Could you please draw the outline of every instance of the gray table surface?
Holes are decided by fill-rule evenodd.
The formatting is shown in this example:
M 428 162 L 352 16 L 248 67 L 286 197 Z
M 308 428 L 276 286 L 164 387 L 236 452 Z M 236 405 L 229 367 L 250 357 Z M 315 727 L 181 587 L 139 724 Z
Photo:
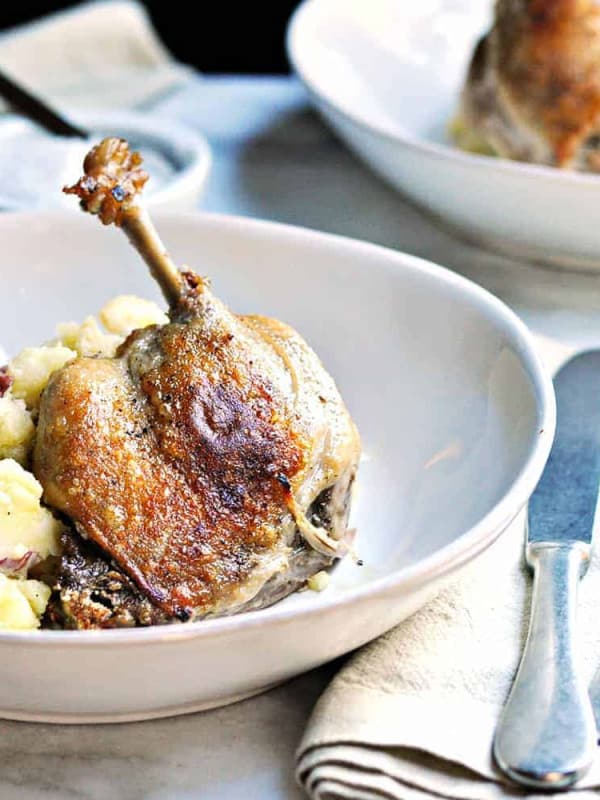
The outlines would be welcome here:
M 432 222 L 359 164 L 312 112 L 302 89 L 292 78 L 202 78 L 160 104 L 158 113 L 178 119 L 206 134 L 212 146 L 214 165 L 201 206 L 208 210 L 271 219 L 360 238 L 423 256 L 461 272 L 502 297 L 538 332 L 578 347 L 600 345 L 600 277 L 573 275 L 522 264 L 459 241 Z M 218 710 L 174 719 L 124 725 L 58 727 L 0 721 L 0 797 L 51 800 L 66 798 L 147 798 L 236 800 L 240 798 L 299 800 L 302 796 L 293 781 L 293 754 L 314 703 L 337 667 L 328 665 L 254 699 Z M 516 200 L 526 209 L 527 197 Z

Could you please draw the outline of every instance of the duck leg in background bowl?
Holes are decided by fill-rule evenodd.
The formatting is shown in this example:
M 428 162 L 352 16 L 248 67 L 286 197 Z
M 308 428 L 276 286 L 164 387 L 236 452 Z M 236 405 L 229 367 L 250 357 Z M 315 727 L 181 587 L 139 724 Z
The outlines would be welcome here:
M 517 160 L 594 172 L 600 171 L 600 5 L 594 0 L 497 0 L 494 23 L 489 33 L 480 40 L 472 58 L 462 96 L 456 131 L 459 145 Z
M 302 586 L 307 578 L 345 554 L 350 495 L 360 453 L 359 436 L 333 381 L 311 349 L 293 329 L 271 318 L 233 315 L 212 293 L 206 280 L 190 271 L 180 272 L 171 261 L 138 197 L 147 178 L 138 155 L 130 153 L 124 140 L 106 139 L 86 156 L 83 179 L 66 191 L 79 195 L 83 209 L 99 216 L 103 223 L 120 225 L 144 258 L 169 303 L 171 323 L 132 332 L 114 358 L 79 358 L 55 373 L 42 396 L 33 468 L 43 487 L 45 502 L 73 524 L 57 576 L 49 617 L 53 624 L 81 628 L 144 624 L 230 614 L 269 605 Z

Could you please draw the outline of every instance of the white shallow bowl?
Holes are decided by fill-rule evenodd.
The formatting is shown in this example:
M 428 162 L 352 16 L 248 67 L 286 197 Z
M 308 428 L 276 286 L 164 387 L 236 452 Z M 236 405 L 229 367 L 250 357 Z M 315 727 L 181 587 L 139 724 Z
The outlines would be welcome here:
M 418 3 L 389 0 L 306 0 L 290 22 L 287 41 L 289 58 L 322 114 L 342 138 L 375 172 L 465 237 L 507 253 L 568 268 L 600 270 L 600 238 L 597 232 L 597 209 L 600 196 L 600 177 L 465 153 L 455 148 L 448 140 L 447 125 L 454 114 L 470 56 L 478 38 L 489 25 L 492 0 L 424 0 Z
M 151 156 L 155 153 L 161 160 L 160 164 L 148 163 L 150 177 L 145 193 L 148 206 L 154 209 L 189 210 L 196 207 L 205 187 L 211 168 L 211 152 L 207 140 L 199 133 L 173 121 L 143 112 L 105 110 L 92 112 L 80 110 L 69 115 L 69 119 L 90 133 L 91 140 L 95 143 L 105 136 L 119 136 L 128 140 L 134 149 Z M 62 207 L 78 212 L 74 198 L 61 193 L 61 186 L 75 182 L 81 175 L 83 157 L 90 148 L 89 142 L 49 137 L 47 157 L 42 148 L 25 146 L 19 151 L 19 142 L 34 131 L 40 138 L 48 136 L 27 119 L 16 115 L 3 115 L 0 121 L 0 148 L 4 150 L 4 157 L 0 157 L 0 206 L 1 210 L 22 211 Z M 20 195 L 9 186 L 12 182 L 22 180 L 24 172 L 27 176 L 28 192 Z M 162 177 L 159 172 L 161 164 L 170 172 Z M 7 158 L 6 152 L 19 154 L 15 159 Z M 13 159 L 18 164 L 18 171 L 12 164 Z M 157 173 L 161 182 L 157 184 Z
M 276 316 L 294 325 L 313 345 L 335 377 L 362 434 L 364 453 L 351 522 L 358 530 L 356 549 L 365 566 L 346 560 L 334 572 L 330 586 L 323 593 L 301 592 L 270 608 L 224 619 L 146 629 L 90 632 L 0 632 L 0 717 L 60 722 L 123 721 L 188 712 L 232 702 L 356 648 L 400 622 L 434 595 L 448 576 L 493 542 L 523 506 L 542 472 L 554 432 L 553 390 L 539 363 L 526 327 L 499 300 L 462 278 L 417 258 L 355 241 L 279 225 L 228 217 L 193 214 L 158 216 L 158 225 L 175 259 L 211 276 L 217 293 L 235 310 Z M 50 338 L 58 320 L 81 319 L 119 292 L 158 296 L 146 270 L 118 230 L 102 228 L 94 219 L 57 213 L 1 215 L 3 312 L 0 318 L 0 342 L 7 352 Z

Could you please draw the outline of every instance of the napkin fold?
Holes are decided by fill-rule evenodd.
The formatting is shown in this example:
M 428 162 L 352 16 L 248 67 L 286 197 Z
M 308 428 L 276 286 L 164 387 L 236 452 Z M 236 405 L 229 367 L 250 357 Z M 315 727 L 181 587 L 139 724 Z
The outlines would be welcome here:
M 530 606 L 531 578 L 523 559 L 524 513 L 509 528 L 487 551 L 466 567 L 436 599 L 392 631 L 359 651 L 338 674 L 315 707 L 297 754 L 297 778 L 314 800 L 424 800 L 430 796 L 461 800 L 497 800 L 514 797 L 547 798 L 547 794 L 525 791 L 513 785 L 496 769 L 491 755 L 494 732 L 514 677 L 526 635 Z M 580 650 L 585 677 L 590 681 L 600 662 L 600 591 L 600 559 L 595 557 L 580 588 Z M 563 797 L 579 800 L 597 800 L 600 777 L 600 758 L 586 777 Z M 549 368 L 553 370 L 572 353 L 570 349 L 549 340 L 539 340 L 540 348 Z
M 133 0 L 106 0 L 102 2 L 88 3 L 6 32 L 0 36 L 0 68 L 32 90 L 39 93 L 59 107 L 115 108 L 138 107 L 161 96 L 187 81 L 193 73 L 191 69 L 175 62 L 158 37 L 143 6 Z

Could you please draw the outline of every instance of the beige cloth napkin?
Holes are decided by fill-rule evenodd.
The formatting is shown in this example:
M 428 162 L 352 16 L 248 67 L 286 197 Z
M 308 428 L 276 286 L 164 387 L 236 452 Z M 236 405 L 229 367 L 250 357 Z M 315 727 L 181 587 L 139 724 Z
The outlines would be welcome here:
M 142 5 L 132 0 L 109 0 L 104 2 L 88 3 L 7 32 L 0 37 L 0 68 L 34 91 L 40 93 L 59 107 L 131 108 L 155 99 L 189 79 L 193 73 L 189 68 L 176 63 L 158 38 Z
M 431 603 L 395 629 L 358 652 L 339 673 L 316 706 L 297 754 L 297 778 L 314 800 L 424 800 L 428 797 L 458 798 L 462 800 L 497 800 L 515 797 L 548 797 L 516 789 L 497 772 L 490 755 L 494 731 L 516 669 L 525 637 L 532 581 L 523 563 L 523 514 L 489 550 L 462 570 L 461 574 Z M 600 663 L 600 558 L 596 556 L 580 589 L 580 649 L 585 677 L 590 680 Z M 579 800 L 599 798 L 593 787 L 600 787 L 600 759 L 576 789 L 562 796 Z M 540 349 L 550 369 L 555 369 L 571 351 L 549 340 L 540 340 Z

